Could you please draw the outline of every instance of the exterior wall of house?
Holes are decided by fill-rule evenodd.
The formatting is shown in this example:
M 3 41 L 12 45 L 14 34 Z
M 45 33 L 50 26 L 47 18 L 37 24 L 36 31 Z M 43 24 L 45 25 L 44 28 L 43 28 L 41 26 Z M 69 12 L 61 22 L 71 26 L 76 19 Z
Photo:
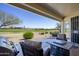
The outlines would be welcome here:
M 61 23 L 61 32 L 63 35 L 64 31 L 64 21 L 59 22 Z
M 71 17 L 66 17 L 64 20 L 64 33 L 66 34 L 67 38 L 71 39 L 71 19 L 70 21 Z M 70 39 L 69 41 L 71 41 Z
M 71 18 L 75 16 L 79 16 L 79 10 L 78 12 L 74 12 L 72 15 L 72 12 L 70 16 L 64 18 L 64 24 L 63 28 L 64 26 L 64 33 L 66 34 L 67 38 L 71 39 Z M 63 25 L 63 24 L 61 22 L 61 25 Z M 70 39 L 69 41 L 71 41 Z M 61 27 L 61 29 L 62 29 L 62 28 Z

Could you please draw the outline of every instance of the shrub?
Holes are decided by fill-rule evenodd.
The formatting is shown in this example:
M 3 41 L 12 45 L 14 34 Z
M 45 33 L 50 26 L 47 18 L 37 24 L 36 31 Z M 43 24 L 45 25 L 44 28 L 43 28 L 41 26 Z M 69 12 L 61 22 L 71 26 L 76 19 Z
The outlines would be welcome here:
M 55 37 L 58 37 L 56 36 L 60 33 L 58 32 L 50 32 L 51 35 Z
M 44 35 L 44 32 L 39 33 L 42 35 Z
M 34 34 L 31 32 L 27 32 L 23 34 L 24 39 L 32 39 Z
M 48 34 L 48 32 L 45 32 L 45 34 Z
M 51 35 L 53 32 L 50 32 Z

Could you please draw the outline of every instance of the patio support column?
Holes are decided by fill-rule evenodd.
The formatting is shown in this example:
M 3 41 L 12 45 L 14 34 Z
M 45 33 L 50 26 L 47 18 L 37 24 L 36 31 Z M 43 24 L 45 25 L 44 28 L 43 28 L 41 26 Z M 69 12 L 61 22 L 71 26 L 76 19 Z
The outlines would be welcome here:
M 61 21 L 61 34 L 64 34 L 64 21 L 65 20 Z

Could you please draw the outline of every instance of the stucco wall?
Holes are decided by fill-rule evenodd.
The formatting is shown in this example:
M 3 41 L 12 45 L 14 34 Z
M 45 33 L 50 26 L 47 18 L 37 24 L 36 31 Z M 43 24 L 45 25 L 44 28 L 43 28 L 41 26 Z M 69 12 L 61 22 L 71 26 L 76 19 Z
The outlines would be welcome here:
M 64 18 L 64 32 L 67 36 L 67 38 L 71 39 L 71 17 L 78 16 L 79 16 L 79 11 L 77 12 L 72 13 L 74 14 L 70 13 L 72 14 Z M 65 27 L 69 26 L 68 27 L 68 28 Z
M 66 17 L 64 20 L 64 33 L 66 34 L 67 38 L 71 39 L 71 19 L 70 21 L 71 17 Z

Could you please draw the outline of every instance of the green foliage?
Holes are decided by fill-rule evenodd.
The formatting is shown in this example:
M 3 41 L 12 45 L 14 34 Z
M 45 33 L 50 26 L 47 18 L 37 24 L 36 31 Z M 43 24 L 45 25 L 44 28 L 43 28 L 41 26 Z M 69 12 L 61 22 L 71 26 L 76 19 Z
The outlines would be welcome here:
M 17 29 L 13 28 L 0 28 L 0 32 L 10 32 L 14 33 L 19 32 L 25 33 L 26 32 L 39 32 L 39 34 L 42 32 L 48 32 L 48 33 L 52 32 L 56 32 L 60 31 L 55 29 L 53 30 L 49 29 L 51 30 L 45 30 L 47 29 L 43 30 L 37 29 L 39 30 L 32 29 L 25 28 L 27 29 L 25 29 L 21 28 L 23 29 L 15 28 Z
M 48 34 L 48 32 L 45 32 L 45 34 Z
M 44 32 L 39 33 L 42 35 L 44 35 Z
M 58 37 L 56 36 L 60 33 L 58 32 L 50 32 L 50 34 L 54 37 Z
M 32 39 L 34 34 L 31 32 L 25 32 L 23 35 L 24 39 Z
M 57 22 L 56 29 L 61 29 L 61 25 L 62 24 L 58 23 Z
M 0 13 L 0 28 L 3 27 L 13 25 L 20 24 L 22 21 L 18 18 L 12 15 L 6 13 L 2 11 Z M 6 18 L 5 19 L 5 17 L 6 17 Z

